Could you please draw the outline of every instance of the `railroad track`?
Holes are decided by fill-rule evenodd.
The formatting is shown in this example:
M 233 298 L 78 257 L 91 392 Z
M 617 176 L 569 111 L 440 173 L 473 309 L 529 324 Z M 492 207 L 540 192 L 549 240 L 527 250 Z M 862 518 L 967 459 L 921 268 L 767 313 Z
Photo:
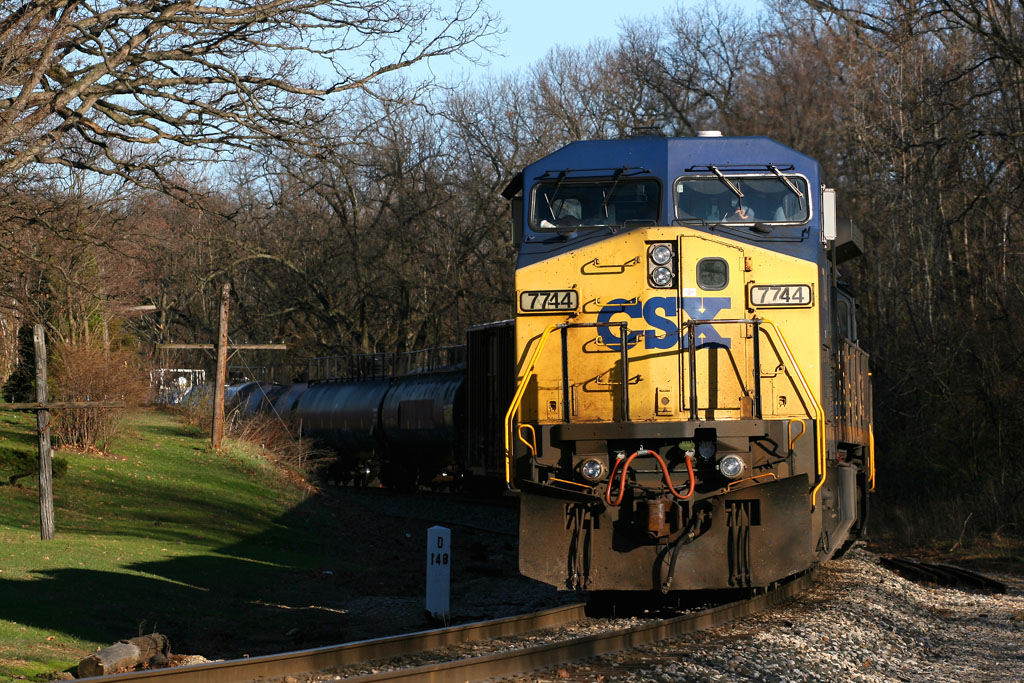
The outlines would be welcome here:
M 1006 583 L 967 569 L 943 563 L 932 563 L 904 558 L 882 556 L 878 559 L 882 565 L 898 573 L 905 578 L 915 581 L 950 587 L 967 588 L 997 593 L 1007 593 Z
M 160 683 L 233 683 L 298 676 L 378 661 L 377 670 L 387 666 L 378 660 L 394 659 L 478 640 L 512 637 L 533 631 L 560 627 L 585 618 L 585 605 L 581 603 L 520 616 L 347 644 L 245 659 L 216 662 L 185 667 L 149 670 L 85 679 L 81 681 L 120 683 L 161 679 Z M 614 652 L 717 626 L 779 604 L 806 590 L 813 583 L 814 573 L 809 572 L 751 598 L 663 619 L 658 619 L 625 628 L 614 628 L 591 635 L 461 659 L 346 677 L 351 682 L 419 680 L 456 683 L 513 675 Z

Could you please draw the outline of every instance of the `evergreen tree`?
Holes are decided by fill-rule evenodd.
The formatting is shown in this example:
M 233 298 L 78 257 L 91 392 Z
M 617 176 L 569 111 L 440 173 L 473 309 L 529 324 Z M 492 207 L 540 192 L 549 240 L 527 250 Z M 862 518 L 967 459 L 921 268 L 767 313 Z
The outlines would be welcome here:
M 2 394 L 6 402 L 27 402 L 35 399 L 35 353 L 33 337 L 33 327 L 23 324 L 19 329 L 18 337 L 19 343 L 19 354 L 17 366 L 2 387 Z

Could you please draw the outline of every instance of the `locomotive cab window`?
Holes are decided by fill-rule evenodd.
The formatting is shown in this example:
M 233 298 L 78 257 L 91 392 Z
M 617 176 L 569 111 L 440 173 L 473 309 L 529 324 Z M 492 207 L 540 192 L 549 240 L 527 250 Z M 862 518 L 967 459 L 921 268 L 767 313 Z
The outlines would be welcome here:
M 676 218 L 682 222 L 693 221 L 724 224 L 767 223 L 782 225 L 796 225 L 805 223 L 810 217 L 809 197 L 807 180 L 800 175 L 781 175 L 705 176 L 682 177 L 675 184 L 675 196 Z
M 532 195 L 530 223 L 533 228 L 539 230 L 562 230 L 566 228 L 593 227 L 625 227 L 631 224 L 655 226 L 659 223 L 660 215 L 661 184 L 652 178 L 644 180 L 607 178 L 569 181 L 548 180 L 535 184 Z
M 838 333 L 840 337 L 856 344 L 855 305 L 853 299 L 842 292 L 838 292 L 836 311 Z

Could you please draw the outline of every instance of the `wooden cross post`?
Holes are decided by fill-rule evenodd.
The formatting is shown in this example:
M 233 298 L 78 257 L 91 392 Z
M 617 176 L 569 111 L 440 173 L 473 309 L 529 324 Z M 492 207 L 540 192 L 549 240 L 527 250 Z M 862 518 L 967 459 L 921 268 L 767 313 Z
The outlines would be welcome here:
M 218 336 L 217 344 L 157 344 L 158 349 L 185 349 L 216 350 L 217 368 L 216 366 L 213 408 L 213 423 L 211 437 L 211 446 L 215 451 L 221 448 L 224 428 L 225 390 L 227 371 L 228 351 L 245 349 L 256 350 L 287 350 L 287 344 L 228 344 L 228 315 L 230 296 L 230 283 L 225 283 L 222 288 Z
M 8 404 L 0 403 L 0 410 L 35 411 L 37 416 L 39 470 L 40 540 L 53 540 L 55 533 L 52 476 L 52 450 L 50 436 L 50 409 L 61 407 L 85 407 L 96 408 L 125 407 L 123 402 L 98 401 L 58 402 L 48 402 L 47 373 L 47 362 L 44 324 L 36 324 L 33 329 L 36 372 L 36 403 L 16 403 Z

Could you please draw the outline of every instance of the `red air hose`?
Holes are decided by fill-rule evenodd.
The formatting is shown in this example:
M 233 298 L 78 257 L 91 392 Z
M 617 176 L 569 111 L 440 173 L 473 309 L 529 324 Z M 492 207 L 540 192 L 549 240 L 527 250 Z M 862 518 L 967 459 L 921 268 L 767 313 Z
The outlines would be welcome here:
M 655 451 L 643 449 L 635 452 L 627 458 L 616 458 L 609 478 L 609 482 L 605 495 L 605 500 L 608 505 L 614 507 L 620 505 L 625 493 L 628 468 L 633 459 L 641 455 L 652 455 L 656 458 L 662 469 L 664 478 L 673 496 L 681 500 L 689 499 L 693 494 L 695 486 L 695 477 L 691 458 L 688 454 L 685 459 L 688 475 L 688 492 L 684 495 L 680 494 L 673 485 L 668 467 L 664 459 Z M 611 502 L 611 490 L 620 462 L 622 463 L 621 480 L 619 484 L 618 496 L 615 502 Z

